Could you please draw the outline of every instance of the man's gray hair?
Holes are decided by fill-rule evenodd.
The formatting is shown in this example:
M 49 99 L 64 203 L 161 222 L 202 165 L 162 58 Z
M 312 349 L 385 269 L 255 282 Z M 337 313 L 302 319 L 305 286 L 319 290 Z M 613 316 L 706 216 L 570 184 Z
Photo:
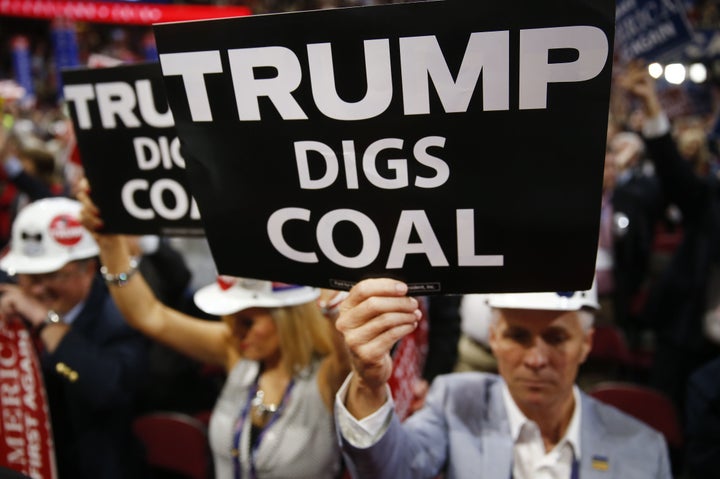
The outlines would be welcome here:
M 581 309 L 573 312 L 577 313 L 576 317 L 577 317 L 584 332 L 586 333 L 590 331 L 594 325 L 595 315 L 592 311 L 585 309 Z M 492 308 L 492 311 L 490 321 L 490 326 L 495 327 L 499 318 L 499 308 Z

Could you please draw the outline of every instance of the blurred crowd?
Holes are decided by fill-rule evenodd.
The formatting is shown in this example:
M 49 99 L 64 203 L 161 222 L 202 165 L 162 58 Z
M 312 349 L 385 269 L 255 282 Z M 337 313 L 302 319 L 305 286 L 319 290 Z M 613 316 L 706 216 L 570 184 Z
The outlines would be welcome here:
M 711 77 L 705 86 L 709 104 L 702 111 L 674 110 L 668 102 L 662 105 L 669 113 L 670 135 L 686 165 L 693 181 L 681 186 L 658 165 L 642 127 L 646 115 L 633 92 L 623 83 L 627 66 L 616 65 L 609 116 L 596 282 L 602 309 L 596 319 L 596 346 L 581 370 L 579 384 L 588 390 L 603 381 L 625 381 L 655 389 L 671 400 L 687 441 L 672 450 L 673 470 L 681 478 L 695 429 L 718 421 L 720 387 L 711 387 L 698 375 L 704 367 L 716 368 L 720 358 L 720 257 L 720 216 L 717 212 L 720 190 L 713 189 L 720 180 L 720 141 L 717 124 L 720 107 L 720 80 Z M 72 124 L 57 97 L 57 79 L 44 21 L 2 19 L 0 85 L 0 249 L 9 246 L 12 224 L 24 206 L 39 199 L 60 196 L 75 197 L 83 173 L 74 138 Z M 497 366 L 487 341 L 487 306 L 482 296 L 428 297 L 430 343 L 424 378 L 426 387 L 437 374 L 465 370 L 496 371 Z M 199 286 L 216 281 L 205 240 L 147 237 L 138 239 L 135 248 L 148 258 L 164 256 L 143 272 L 160 300 L 178 310 L 213 321 L 218 319 L 197 309 L 190 299 Z M 183 358 L 158 345 L 151 353 L 156 385 L 143 398 L 142 411 L 162 409 L 196 414 L 212 409 L 225 378 L 225 371 Z M 77 24 L 80 61 L 86 63 L 93 54 L 128 62 L 148 60 L 149 28 Z M 20 33 L 31 37 L 35 99 L 24 103 L 10 81 L 13 69 L 8 58 L 9 39 Z M 245 2 L 255 14 L 399 2 L 360 0 L 257 0 Z M 715 411 L 715 417 L 698 415 L 699 407 Z M 656 84 L 662 103 L 672 99 Z M 720 446 L 719 431 L 705 433 Z M 718 465 L 718 447 L 709 453 Z M 699 394 L 706 403 L 698 406 Z M 699 473 L 691 477 L 711 477 Z

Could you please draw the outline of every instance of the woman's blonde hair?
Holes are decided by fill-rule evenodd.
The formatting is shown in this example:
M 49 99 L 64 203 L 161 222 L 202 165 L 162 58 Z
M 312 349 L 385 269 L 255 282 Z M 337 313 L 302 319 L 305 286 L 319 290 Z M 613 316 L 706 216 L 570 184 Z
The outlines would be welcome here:
M 305 303 L 306 304 L 271 309 L 270 313 L 276 325 L 278 333 L 283 365 L 290 374 L 294 375 L 309 365 L 314 358 L 325 356 L 333 352 L 334 347 L 332 339 L 333 332 L 331 324 L 323 315 L 315 302 Z

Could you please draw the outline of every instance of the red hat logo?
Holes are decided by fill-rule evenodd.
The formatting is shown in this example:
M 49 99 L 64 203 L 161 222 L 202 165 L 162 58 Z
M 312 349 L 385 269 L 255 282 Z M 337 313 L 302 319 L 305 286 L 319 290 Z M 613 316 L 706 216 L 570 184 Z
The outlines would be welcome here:
M 217 278 L 217 283 L 221 290 L 226 291 L 238 283 L 238 279 L 230 276 L 219 275 Z
M 63 215 L 56 216 L 50 223 L 49 229 L 51 237 L 58 243 L 64 246 L 69 247 L 77 245 L 82 239 L 84 228 L 79 220 L 67 214 L 61 214 Z

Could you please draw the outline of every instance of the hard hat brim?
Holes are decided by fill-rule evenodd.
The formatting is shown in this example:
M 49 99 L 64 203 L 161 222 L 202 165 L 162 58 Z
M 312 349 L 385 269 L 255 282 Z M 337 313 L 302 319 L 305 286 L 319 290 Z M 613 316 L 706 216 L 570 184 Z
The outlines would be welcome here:
M 219 316 L 233 314 L 254 307 L 271 308 L 300 305 L 313 301 L 319 297 L 320 293 L 319 289 L 308 287 L 300 287 L 272 293 L 249 290 L 236 286 L 223 290 L 216 282 L 199 289 L 195 294 L 193 299 L 196 305 L 205 313 Z

